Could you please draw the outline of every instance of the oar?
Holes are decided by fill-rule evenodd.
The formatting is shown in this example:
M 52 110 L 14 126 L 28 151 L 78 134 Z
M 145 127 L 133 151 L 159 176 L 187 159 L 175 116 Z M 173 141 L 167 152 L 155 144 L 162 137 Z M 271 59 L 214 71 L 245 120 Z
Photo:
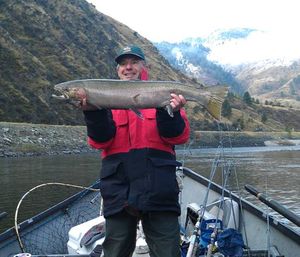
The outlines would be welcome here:
M 257 189 L 250 185 L 245 185 L 245 189 L 253 195 L 255 196 L 261 201 L 271 208 L 279 213 L 298 226 L 300 226 L 300 217 L 296 214 L 291 211 L 275 200 L 272 199 L 263 194 L 264 193 L 258 192 L 258 190 Z

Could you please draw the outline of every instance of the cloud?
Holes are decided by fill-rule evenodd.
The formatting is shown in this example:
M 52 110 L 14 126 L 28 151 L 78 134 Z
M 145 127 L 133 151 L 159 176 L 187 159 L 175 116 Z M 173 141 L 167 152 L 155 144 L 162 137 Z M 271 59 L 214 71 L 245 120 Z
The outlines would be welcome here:
M 294 40 L 294 35 L 286 32 L 284 34 L 276 32 L 276 33 L 261 31 L 256 31 L 251 33 L 247 38 L 229 40 L 221 42 L 220 43 L 207 46 L 211 49 L 211 51 L 208 57 L 211 60 L 216 61 L 222 64 L 227 64 L 236 65 L 242 63 L 250 63 L 265 60 L 281 59 L 281 64 L 286 64 L 296 59 L 300 59 L 299 43 L 300 45 L 300 37 L 298 40 Z
M 294 56 L 299 57 L 300 36 L 298 36 L 299 13 L 298 0 L 208 0 L 153 0 L 145 3 L 139 0 L 124 1 L 114 0 L 87 0 L 94 4 L 99 11 L 123 23 L 143 36 L 154 42 L 166 41 L 171 42 L 178 42 L 184 39 L 189 38 L 205 37 L 214 31 L 220 29 L 228 29 L 240 27 L 256 29 L 262 32 L 251 34 L 247 40 L 239 40 L 225 43 L 221 46 L 215 46 L 210 57 L 216 59 L 218 55 L 222 60 L 235 63 L 242 59 L 250 61 L 254 59 L 262 59 L 275 56 L 279 58 L 291 58 Z

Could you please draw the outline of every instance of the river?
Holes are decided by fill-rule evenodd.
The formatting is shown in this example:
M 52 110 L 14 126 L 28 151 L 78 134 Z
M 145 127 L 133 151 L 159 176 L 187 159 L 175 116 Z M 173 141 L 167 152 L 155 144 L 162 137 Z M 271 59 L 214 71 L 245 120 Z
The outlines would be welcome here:
M 300 205 L 299 201 L 300 197 L 300 147 L 282 147 L 250 147 L 225 149 L 224 156 L 234 164 L 234 168 L 229 180 L 228 187 L 236 192 L 240 191 L 243 197 L 257 204 L 266 209 L 264 205 L 260 203 L 252 196 L 247 193 L 243 188 L 246 183 L 254 186 L 261 190 L 269 196 L 283 204 L 291 210 L 300 215 Z M 9 214 L 0 221 L 0 233 L 13 226 L 15 209 L 21 197 L 30 189 L 40 184 L 54 182 L 69 183 L 79 185 L 87 186 L 96 180 L 99 176 L 100 163 L 98 154 L 82 154 L 78 155 L 47 156 L 19 158 L 4 158 L 0 159 L 0 170 L 1 174 L 0 185 L 0 212 L 6 212 Z M 45 186 L 34 191 L 27 196 L 22 203 L 19 212 L 19 222 L 34 215 L 67 196 L 77 191 L 76 190 L 60 186 Z M 183 161 L 185 166 L 191 168 L 204 176 L 209 177 L 214 159 L 216 157 L 217 149 L 201 149 L 191 150 L 178 151 L 178 160 Z M 216 174 L 213 180 L 217 183 L 222 183 L 221 174 Z

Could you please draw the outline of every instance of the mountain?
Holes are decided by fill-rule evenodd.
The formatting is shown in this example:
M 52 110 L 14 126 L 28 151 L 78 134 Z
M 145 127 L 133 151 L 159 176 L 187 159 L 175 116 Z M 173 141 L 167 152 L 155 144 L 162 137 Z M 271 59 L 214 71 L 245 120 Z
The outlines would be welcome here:
M 206 37 L 202 38 L 189 38 L 180 42 L 175 43 L 161 42 L 154 43 L 164 57 L 169 61 L 171 65 L 193 78 L 205 84 L 225 84 L 230 85 L 232 91 L 241 95 L 247 91 L 255 98 L 263 102 L 267 100 L 279 103 L 285 106 L 291 106 L 296 108 L 300 108 L 300 57 L 295 56 L 295 59 L 277 58 L 275 52 L 273 57 L 264 58 L 267 54 L 259 52 L 264 49 L 258 45 L 267 43 L 265 32 L 249 28 L 239 28 L 229 30 L 218 30 Z M 262 43 L 258 40 L 264 40 Z M 265 47 L 272 47 L 267 45 Z
M 16 0 L 0 1 L 0 121 L 75 125 L 84 124 L 82 112 L 72 106 L 59 102 L 51 97 L 54 85 L 64 81 L 79 79 L 98 78 L 117 78 L 114 59 L 119 49 L 125 45 L 136 44 L 142 47 L 147 57 L 151 80 L 173 80 L 185 82 L 192 84 L 199 82 L 209 85 L 217 84 L 230 86 L 237 96 L 229 98 L 232 109 L 232 115 L 225 118 L 222 126 L 226 127 L 231 130 L 241 129 L 248 130 L 300 130 L 300 114 L 295 109 L 269 105 L 265 106 L 257 103 L 245 104 L 239 95 L 248 89 L 254 90 L 247 84 L 242 81 L 250 81 L 249 77 L 252 70 L 248 65 L 249 72 L 245 66 L 236 66 L 234 71 L 231 66 L 225 67 L 223 63 L 213 60 L 214 47 L 222 46 L 221 39 L 225 42 L 226 37 L 230 37 L 237 41 L 239 37 L 246 37 L 251 31 L 241 31 L 244 33 L 223 33 L 221 37 L 210 38 L 210 40 L 194 39 L 174 45 L 166 42 L 155 44 L 123 24 L 97 11 L 93 5 L 83 0 Z M 215 122 L 195 104 L 191 103 L 186 108 L 193 128 L 204 130 L 218 130 L 220 124 Z M 287 76 L 281 85 L 272 91 L 265 90 L 264 94 L 271 93 L 283 96 L 291 91 L 297 96 L 299 88 L 298 66 L 295 62 L 293 74 L 289 69 L 281 74 Z
M 191 40 L 192 39 L 177 43 L 162 42 L 154 44 L 162 55 L 166 58 L 173 67 L 179 70 L 184 73 L 188 76 L 195 79 L 199 82 L 207 85 L 211 85 L 224 84 L 229 85 L 236 92 L 242 93 L 243 90 L 241 85 L 239 83 L 234 77 L 231 72 L 227 72 L 222 66 L 209 60 L 208 56 L 210 52 L 210 49 L 204 46 L 202 39 L 197 39 Z
M 191 81 L 186 76 L 172 68 L 166 60 L 159 53 L 152 43 L 123 24 L 97 11 L 93 5 L 83 0 L 29 0 L 23 1 L 12 0 L 8 1 L 0 1 L 0 84 L 1 88 L 0 101 L 0 121 L 8 121 L 59 124 L 82 124 L 82 113 L 74 108 L 63 103 L 59 103 L 51 98 L 53 91 L 53 85 L 63 81 L 88 78 L 116 78 L 114 58 L 121 47 L 130 44 L 136 44 L 142 47 L 148 59 L 148 64 L 151 68 L 150 78 L 157 80 L 172 80 Z

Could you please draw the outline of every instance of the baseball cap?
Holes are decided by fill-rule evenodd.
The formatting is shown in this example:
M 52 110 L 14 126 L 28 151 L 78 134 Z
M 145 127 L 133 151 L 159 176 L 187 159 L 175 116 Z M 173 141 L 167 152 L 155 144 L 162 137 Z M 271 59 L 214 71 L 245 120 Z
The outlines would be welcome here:
M 136 56 L 143 60 L 145 60 L 145 57 L 143 51 L 137 46 L 133 45 L 131 46 L 127 46 L 122 49 L 121 50 L 115 59 L 116 62 L 119 63 L 122 57 L 126 56 L 127 55 L 131 55 Z

